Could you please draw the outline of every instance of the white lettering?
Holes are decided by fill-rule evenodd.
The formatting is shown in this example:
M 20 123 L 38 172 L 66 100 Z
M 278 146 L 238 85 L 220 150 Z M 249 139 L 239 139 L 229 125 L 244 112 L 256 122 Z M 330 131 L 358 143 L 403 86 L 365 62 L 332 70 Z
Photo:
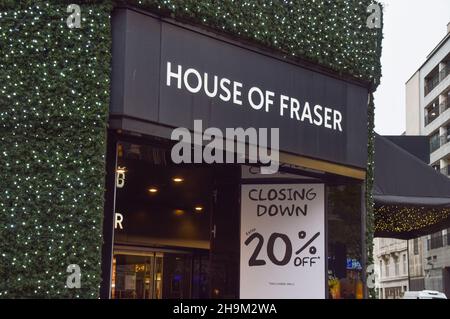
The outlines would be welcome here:
M 270 91 L 266 91 L 265 100 L 265 111 L 268 112 L 271 105 L 273 105 L 273 99 L 275 95 L 275 93 Z
M 294 98 L 291 98 L 290 111 L 290 115 L 291 119 L 294 119 L 294 113 L 297 120 L 300 120 L 299 113 L 298 113 L 300 108 L 300 104 L 298 100 Z
M 115 213 L 115 224 L 114 228 L 117 229 L 123 229 L 123 224 L 122 226 L 123 219 L 123 215 L 119 213 Z
M 224 102 L 230 102 L 236 105 L 243 105 L 245 99 L 245 104 L 253 110 L 260 111 L 264 108 L 265 112 L 269 113 L 274 105 L 274 101 L 278 99 L 279 106 L 279 116 L 284 117 L 288 111 L 290 119 L 329 129 L 340 132 L 343 132 L 343 116 L 341 112 L 337 110 L 317 104 L 310 104 L 310 100 L 300 103 L 300 99 L 281 94 L 279 99 L 274 91 L 264 90 L 257 86 L 252 86 L 248 91 L 241 82 L 234 81 L 228 78 L 222 78 L 217 75 L 213 75 L 206 73 L 201 73 L 194 68 L 183 69 L 182 65 L 174 65 L 170 62 L 167 62 L 166 79 L 166 87 L 174 86 L 174 81 L 178 89 L 185 88 L 189 93 L 197 94 L 201 92 L 210 98 L 217 98 Z M 182 146 L 181 141 L 174 149 L 178 152 L 182 152 L 188 155 L 188 149 Z M 202 156 L 199 148 L 194 148 L 196 163 Z M 203 142 L 200 135 L 194 144 L 199 146 Z M 122 176 L 118 176 L 118 187 L 121 187 Z M 177 138 L 182 138 L 185 133 L 181 131 L 174 134 L 180 134 Z M 211 148 L 214 149 L 215 141 L 213 138 Z M 243 92 L 247 93 L 243 99 Z
M 313 121 L 312 120 L 311 110 L 308 102 L 306 102 L 303 109 L 301 120 L 303 122 L 306 117 L 308 119 L 310 124 L 312 124 Z
M 217 95 L 218 87 L 218 78 L 216 75 L 214 76 L 213 87 L 214 87 L 212 92 L 211 93 L 208 89 L 208 75 L 206 72 L 204 75 L 205 80 L 204 78 L 205 85 L 204 86 L 205 92 L 207 96 L 212 98 L 216 96 Z
M 226 102 L 230 101 L 231 97 L 231 93 L 229 88 L 227 87 L 228 85 L 229 86 L 231 82 L 230 80 L 226 78 L 222 78 L 220 81 L 220 86 L 221 90 L 227 95 L 223 95 L 222 92 L 219 96 L 220 99 Z M 226 87 L 225 84 L 227 85 Z
M 315 105 L 314 108 L 314 113 L 315 117 L 314 124 L 318 126 L 321 126 L 323 122 L 323 119 L 321 114 L 322 110 L 322 106 L 318 105 Z
M 280 116 L 283 116 L 284 114 L 284 109 L 288 108 L 287 100 L 289 100 L 289 97 L 284 95 L 280 95 Z
M 184 84 L 188 91 L 192 93 L 197 93 L 201 90 L 202 84 L 202 79 L 200 73 L 196 70 L 192 68 L 189 68 L 184 74 L 183 81 L 184 79 Z M 189 77 L 191 74 L 195 76 L 196 77 L 197 85 L 196 87 L 191 86 L 188 80 L 189 80 Z
M 181 89 L 181 79 L 182 69 L 181 65 L 178 65 L 177 68 L 177 72 L 172 72 L 171 66 L 171 62 L 167 62 L 167 75 L 166 84 L 167 86 L 171 86 L 171 78 L 175 78 L 177 81 L 177 88 L 180 89 Z
M 252 87 L 249 91 L 248 96 L 248 100 L 250 105 L 253 109 L 258 110 L 262 108 L 264 104 L 264 100 L 263 93 L 258 87 Z M 258 104 L 254 102 L 253 97 L 253 93 L 256 92 L 259 96 L 259 102 Z
M 339 111 L 335 110 L 333 114 L 334 114 L 333 129 L 336 130 L 338 128 L 339 131 L 342 132 L 342 128 L 341 124 L 342 120 L 342 115 Z
M 331 114 L 332 110 L 329 108 L 325 107 L 324 116 L 324 126 L 331 129 L 332 128 L 331 121 Z
M 233 82 L 233 103 L 238 105 L 242 105 L 242 100 L 238 99 L 241 97 L 241 90 L 243 86 L 242 83 L 237 82 Z

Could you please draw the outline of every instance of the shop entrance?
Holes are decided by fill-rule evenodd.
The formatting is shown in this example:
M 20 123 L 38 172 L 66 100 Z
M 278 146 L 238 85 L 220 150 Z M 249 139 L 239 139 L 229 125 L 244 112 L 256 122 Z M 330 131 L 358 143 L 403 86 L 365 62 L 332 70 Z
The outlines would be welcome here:
M 312 178 L 326 184 L 327 247 L 328 275 L 328 298 L 363 298 L 362 282 L 364 265 L 362 256 L 364 232 L 361 219 L 361 186 L 360 182 L 316 172 L 301 170 L 284 165 L 282 173 L 269 179 L 244 176 L 245 171 L 238 165 L 183 165 L 173 164 L 170 159 L 170 147 L 166 145 L 143 144 L 139 138 L 128 142 L 118 141 L 117 146 L 114 187 L 114 211 L 116 215 L 111 263 L 111 282 L 109 293 L 110 298 L 160 299 L 182 299 L 213 298 L 234 299 L 240 297 L 240 272 L 240 212 L 241 185 L 243 179 L 252 179 L 255 184 L 281 184 L 312 183 Z M 288 192 L 284 194 L 251 193 L 261 201 L 276 196 L 290 196 Z
M 238 280 L 239 226 L 239 188 L 238 179 L 239 168 L 232 166 L 176 165 L 171 162 L 169 148 L 135 143 L 119 142 L 117 155 L 114 236 L 111 283 L 111 298 L 142 299 L 187 299 L 221 297 L 237 297 Z
M 195 297 L 206 297 L 207 287 L 208 252 L 192 253 L 184 251 L 174 252 L 166 251 L 144 253 L 134 252 L 118 252 L 114 254 L 113 263 L 112 292 L 112 298 L 117 299 L 189 299 Z

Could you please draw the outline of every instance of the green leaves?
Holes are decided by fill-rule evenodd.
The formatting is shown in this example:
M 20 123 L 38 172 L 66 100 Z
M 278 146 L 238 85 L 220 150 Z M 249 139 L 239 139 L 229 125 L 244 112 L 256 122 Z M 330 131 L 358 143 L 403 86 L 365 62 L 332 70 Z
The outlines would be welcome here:
M 203 1 L 193 0 L 127 0 L 128 3 L 193 24 L 202 25 L 211 29 L 237 37 L 256 42 L 293 58 L 309 60 L 320 64 L 340 73 L 350 75 L 367 82 L 378 83 L 381 72 L 380 59 L 381 29 L 370 29 L 365 25 L 368 15 L 367 8 L 374 1 L 366 0 L 357 2 L 342 0 L 294 0 L 290 1 L 268 0 L 244 0 L 240 1 L 230 0 Z
M 106 127 L 109 103 L 110 51 L 110 6 L 98 5 L 83 7 L 84 26 L 79 29 L 69 29 L 66 23 L 67 13 L 64 5 L 40 5 L 35 2 L 31 8 L 3 12 L 0 18 L 0 137 L 2 149 L 0 156 L 0 166 L 4 168 L 0 175 L 0 297 L 41 298 L 95 298 L 99 296 L 103 209 L 104 177 L 105 173 L 104 160 L 106 145 Z M 65 289 L 67 275 L 66 271 L 68 264 L 78 264 L 81 268 L 81 289 Z

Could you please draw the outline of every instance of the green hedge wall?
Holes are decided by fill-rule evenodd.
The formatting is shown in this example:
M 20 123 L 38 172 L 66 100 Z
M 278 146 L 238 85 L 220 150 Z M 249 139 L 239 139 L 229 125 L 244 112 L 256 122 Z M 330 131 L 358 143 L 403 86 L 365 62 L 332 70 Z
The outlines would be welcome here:
M 83 6 L 84 27 L 80 29 L 69 29 L 66 24 L 66 7 L 61 5 L 35 5 L 30 9 L 4 11 L 0 17 L 0 137 L 1 143 L 0 166 L 0 273 L 0 296 L 10 298 L 46 297 L 83 298 L 98 297 L 98 289 L 100 282 L 100 262 L 105 164 L 106 127 L 109 103 L 110 51 L 109 5 Z M 81 269 L 81 289 L 65 289 L 67 275 L 66 270 L 69 264 L 78 264 Z
M 268 47 L 292 59 L 306 59 L 338 72 L 371 83 L 374 91 L 380 79 L 381 29 L 366 28 L 367 8 L 372 0 L 295 0 L 291 1 L 247 0 L 84 0 L 25 1 L 0 0 L 0 137 L 2 149 L 0 155 L 0 268 L 0 297 L 30 297 L 95 298 L 99 296 L 105 163 L 106 131 L 109 100 L 109 83 L 111 54 L 110 13 L 114 6 L 129 4 L 186 22 L 195 24 Z M 81 4 L 83 21 L 81 29 L 69 29 L 66 24 L 66 6 L 71 3 Z M 66 269 L 69 264 L 78 264 L 82 270 L 81 289 L 67 289 L 65 285 L 67 276 Z M 373 137 L 373 104 L 370 104 L 369 133 Z M 373 161 L 373 143 L 369 139 L 369 164 Z M 369 182 L 373 172 L 373 165 L 368 166 Z M 367 200 L 370 215 L 371 199 L 368 195 Z
M 381 52 L 381 28 L 367 28 L 367 19 L 370 14 L 367 9 L 376 0 L 77 0 L 59 0 L 47 1 L 21 0 L 20 7 L 27 7 L 36 3 L 78 4 L 85 5 L 109 3 L 114 6 L 133 5 L 156 13 L 210 28 L 220 32 L 251 41 L 276 50 L 290 58 L 299 58 L 309 60 L 343 74 L 347 74 L 374 84 L 374 88 L 378 85 L 381 74 L 380 56 Z M 15 9 L 19 6 L 16 0 L 0 0 L 0 8 Z
M 294 59 L 299 58 L 310 60 L 344 74 L 348 74 L 377 85 L 381 76 L 380 53 L 381 42 L 379 36 L 381 29 L 371 29 L 367 27 L 367 18 L 371 15 L 367 11 L 368 6 L 376 1 L 370 0 L 293 0 L 289 1 L 273 0 L 130 0 L 117 2 L 126 2 L 167 15 L 177 18 L 208 26 L 214 29 L 254 41 L 277 50 Z

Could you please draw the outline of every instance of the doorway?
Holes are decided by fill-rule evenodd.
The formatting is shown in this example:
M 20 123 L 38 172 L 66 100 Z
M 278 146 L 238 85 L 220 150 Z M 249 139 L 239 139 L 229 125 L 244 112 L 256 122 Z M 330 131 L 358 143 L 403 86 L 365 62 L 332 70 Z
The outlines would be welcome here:
M 200 253 L 159 251 L 142 253 L 136 252 L 115 252 L 113 259 L 112 294 L 112 299 L 181 299 L 204 298 L 208 298 L 208 256 L 207 252 Z
M 237 298 L 239 251 L 239 208 L 238 195 L 239 167 L 224 165 L 180 165 L 172 163 L 167 147 L 130 142 L 118 142 L 116 163 L 114 238 L 110 298 L 142 299 L 189 299 L 219 297 Z
M 154 253 L 148 255 L 130 254 L 119 253 L 114 255 L 113 260 L 112 291 L 112 299 L 161 299 L 162 284 L 161 280 L 162 276 L 162 255 Z

